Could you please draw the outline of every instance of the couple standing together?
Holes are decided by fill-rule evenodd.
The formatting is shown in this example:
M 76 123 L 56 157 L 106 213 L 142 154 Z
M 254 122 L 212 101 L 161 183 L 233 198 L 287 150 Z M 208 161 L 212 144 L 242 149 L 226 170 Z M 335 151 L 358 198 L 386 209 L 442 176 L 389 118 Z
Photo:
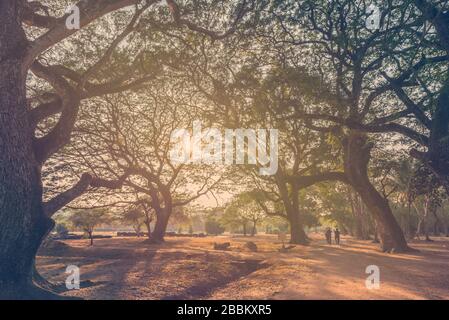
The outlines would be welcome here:
M 327 228 L 325 234 L 326 239 L 327 243 L 331 245 L 332 243 L 332 232 L 330 228 Z M 338 246 L 340 243 L 340 232 L 338 228 L 337 227 L 334 231 L 334 234 L 335 242 Z

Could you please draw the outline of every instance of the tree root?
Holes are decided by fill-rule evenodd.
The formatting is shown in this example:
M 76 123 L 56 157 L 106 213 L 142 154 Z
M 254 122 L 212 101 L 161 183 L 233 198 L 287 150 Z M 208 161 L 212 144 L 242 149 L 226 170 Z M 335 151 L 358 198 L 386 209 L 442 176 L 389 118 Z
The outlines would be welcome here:
M 406 248 L 400 249 L 394 248 L 387 250 L 383 250 L 383 252 L 388 253 L 394 254 L 407 253 L 419 253 L 420 251 L 420 250 L 407 246 Z

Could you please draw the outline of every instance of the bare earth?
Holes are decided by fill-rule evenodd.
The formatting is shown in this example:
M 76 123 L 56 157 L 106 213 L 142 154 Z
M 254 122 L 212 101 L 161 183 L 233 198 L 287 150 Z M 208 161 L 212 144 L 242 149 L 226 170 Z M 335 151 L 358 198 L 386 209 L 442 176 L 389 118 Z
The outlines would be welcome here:
M 281 245 L 275 236 L 260 236 L 252 237 L 167 238 L 167 242 L 160 246 L 144 244 L 142 238 L 127 238 L 97 239 L 93 247 L 88 247 L 88 240 L 73 240 L 64 242 L 71 247 L 42 250 L 37 260 L 39 271 L 48 279 L 54 282 L 66 280 L 65 270 L 68 265 L 80 266 L 81 280 L 90 280 L 94 285 L 63 293 L 65 295 L 82 297 L 88 299 L 449 299 L 449 239 L 436 237 L 434 242 L 417 241 L 410 244 L 421 252 L 410 254 L 386 254 L 379 252 L 376 246 L 369 241 L 360 241 L 344 236 L 340 246 L 326 244 L 320 235 L 311 235 L 314 240 L 310 246 L 297 246 L 286 253 L 277 252 Z M 365 270 L 368 265 L 377 265 L 380 269 L 380 289 L 367 289 L 365 285 L 366 274 Z M 227 251 L 212 250 L 214 242 L 231 242 L 231 249 Z M 245 241 L 254 241 L 258 247 L 258 252 L 251 252 L 245 248 Z

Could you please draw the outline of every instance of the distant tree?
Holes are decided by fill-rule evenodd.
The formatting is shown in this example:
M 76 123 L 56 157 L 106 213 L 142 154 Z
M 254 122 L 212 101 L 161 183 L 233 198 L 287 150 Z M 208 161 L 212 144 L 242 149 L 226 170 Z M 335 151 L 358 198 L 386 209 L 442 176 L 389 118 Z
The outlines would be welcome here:
M 141 210 L 137 209 L 132 209 L 123 213 L 123 214 L 122 218 L 124 222 L 130 224 L 133 228 L 139 238 L 141 235 L 141 229 L 145 222 L 145 218 L 144 214 Z
M 283 62 L 275 59 L 260 52 L 264 60 L 269 61 L 270 68 L 257 67 L 258 63 L 258 58 L 251 62 L 242 61 L 244 67 L 238 68 L 231 73 L 235 76 L 230 79 L 218 76 L 213 68 L 203 79 L 211 79 L 210 73 L 214 75 L 209 86 L 213 88 L 207 95 L 217 107 L 214 111 L 214 115 L 221 114 L 223 123 L 228 127 L 267 128 L 277 128 L 279 136 L 276 171 L 274 175 L 261 176 L 259 171 L 262 165 L 250 165 L 242 167 L 245 178 L 249 180 L 248 185 L 255 186 L 262 195 L 261 207 L 267 216 L 278 216 L 287 220 L 290 226 L 290 239 L 291 243 L 307 245 L 309 241 L 304 230 L 304 219 L 301 209 L 302 205 L 299 200 L 300 192 L 315 184 L 325 181 L 344 180 L 344 176 L 340 169 L 340 148 L 334 143 L 330 143 L 329 134 L 320 132 L 306 127 L 300 118 L 296 119 L 285 109 L 295 101 L 303 101 L 306 105 L 310 102 L 302 91 L 306 88 L 316 88 L 314 81 L 308 81 L 306 85 L 301 82 L 301 76 L 291 68 L 285 67 Z M 220 68 L 228 70 L 228 65 Z M 237 182 L 241 185 L 243 178 Z M 279 116 L 285 112 L 285 116 Z
M 143 197 L 137 201 L 137 204 L 142 208 L 144 217 L 143 222 L 147 230 L 147 233 L 148 239 L 151 239 L 151 234 L 152 236 L 151 229 L 151 224 L 155 218 L 155 211 L 153 207 L 151 205 L 151 199 L 148 197 Z
M 55 231 L 59 237 L 63 237 L 67 236 L 69 232 L 67 228 L 64 224 L 56 224 L 55 229 Z
M 176 207 L 171 217 L 171 220 L 170 225 L 178 231 L 178 233 L 183 233 L 183 230 L 189 230 L 191 223 L 191 218 L 189 214 L 190 213 L 186 211 L 184 207 Z M 192 232 L 190 233 L 193 233 L 193 229 Z
M 184 100 L 188 95 L 180 83 L 171 83 L 167 80 L 133 96 L 119 95 L 105 99 L 98 99 L 97 108 L 91 108 L 78 123 L 77 128 L 86 134 L 74 136 L 72 145 L 66 149 L 67 154 L 73 154 L 64 162 L 81 173 L 93 167 L 101 176 L 114 177 L 121 176 L 123 172 L 127 172 L 127 176 L 123 181 L 122 195 L 138 194 L 138 206 L 151 211 L 154 227 L 151 233 L 150 243 L 163 243 L 167 227 L 183 207 L 202 196 L 207 194 L 219 185 L 221 178 L 216 170 L 209 170 L 206 164 L 195 164 L 189 165 L 172 160 L 171 152 L 175 143 L 169 133 L 176 129 L 189 126 L 194 115 L 182 108 L 188 102 Z M 111 197 L 102 197 L 103 205 L 111 205 L 116 201 Z M 103 195 L 106 189 L 95 190 Z M 94 197 L 94 191 L 89 194 Z M 93 120 L 98 116 L 100 120 Z M 79 154 L 83 155 L 78 159 Z
M 251 224 L 251 236 L 255 235 L 257 231 L 257 224 L 264 219 L 266 215 L 255 200 L 251 197 L 251 193 L 241 193 L 233 199 L 227 207 L 223 216 L 221 219 L 223 224 L 231 227 L 242 226 L 244 236 L 246 236 L 248 231 L 248 225 Z
M 92 210 L 81 210 L 74 212 L 70 218 L 71 223 L 74 228 L 78 228 L 84 231 L 88 236 L 90 240 L 90 245 L 93 246 L 93 234 L 94 230 L 98 225 L 109 222 L 110 218 L 106 211 L 98 209 L 94 209 Z
M 319 221 L 316 215 L 310 212 L 306 212 L 304 215 L 304 225 L 308 228 L 310 228 L 315 227 L 319 225 Z
M 284 233 L 288 233 L 289 229 L 289 225 L 288 220 L 287 222 L 285 218 L 274 216 L 267 216 L 266 220 L 265 218 L 262 224 L 267 234 L 277 234 L 280 232 Z
M 222 234 L 225 230 L 225 229 L 215 217 L 209 216 L 206 220 L 205 225 L 205 229 L 207 234 L 217 235 Z

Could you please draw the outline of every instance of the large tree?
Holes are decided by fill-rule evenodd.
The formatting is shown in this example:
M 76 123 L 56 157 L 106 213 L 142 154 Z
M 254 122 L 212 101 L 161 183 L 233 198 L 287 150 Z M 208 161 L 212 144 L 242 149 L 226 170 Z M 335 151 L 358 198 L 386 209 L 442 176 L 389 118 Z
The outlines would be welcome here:
M 340 158 L 341 149 L 330 140 L 327 134 L 306 127 L 302 120 L 292 117 L 285 117 L 281 107 L 289 103 L 291 99 L 297 98 L 302 95 L 296 83 L 302 80 L 297 78 L 298 73 L 292 68 L 277 65 L 269 71 L 256 87 L 252 88 L 254 97 L 253 106 L 256 112 L 259 122 L 265 126 L 278 128 L 280 132 L 278 170 L 272 177 L 258 177 L 258 180 L 263 179 L 265 183 L 259 184 L 259 192 L 264 193 L 266 198 L 277 204 L 282 203 L 281 209 L 270 210 L 261 203 L 267 213 L 280 216 L 285 218 L 290 222 L 291 237 L 290 242 L 297 244 L 307 244 L 308 240 L 304 231 L 305 217 L 305 206 L 301 199 L 301 193 L 306 192 L 307 188 L 319 183 L 327 181 L 347 181 L 341 169 L 342 164 Z M 271 184 L 275 186 L 275 189 L 265 187 Z
M 240 173 L 233 172 L 243 189 L 250 189 L 258 188 L 264 195 L 261 205 L 268 215 L 280 215 L 289 222 L 290 226 L 292 243 L 307 244 L 308 240 L 305 232 L 299 197 L 300 191 L 322 181 L 347 179 L 340 169 L 339 150 L 331 145 L 326 134 L 304 127 L 303 121 L 295 117 L 285 116 L 286 112 L 280 107 L 289 103 L 291 98 L 303 95 L 304 90 L 297 87 L 297 83 L 302 80 L 294 69 L 285 66 L 285 59 L 272 54 L 252 33 L 245 41 L 235 41 L 227 48 L 218 48 L 202 43 L 196 44 L 198 54 L 194 64 L 188 67 L 191 81 L 199 93 L 208 103 L 204 111 L 205 116 L 212 124 L 230 128 L 258 128 L 275 129 L 279 131 L 278 150 L 274 156 L 277 160 L 276 172 L 272 175 L 261 176 L 259 171 L 262 166 L 259 162 L 255 165 L 239 166 Z M 268 151 L 274 142 L 268 143 L 262 146 Z M 265 200 L 276 206 L 264 205 Z M 308 101 L 305 96 L 304 104 Z
M 343 150 L 343 168 L 345 180 L 360 195 L 376 223 L 383 251 L 404 251 L 409 250 L 401 229 L 393 215 L 387 199 L 375 187 L 369 176 L 369 166 L 375 144 L 375 140 L 361 129 L 380 121 L 372 103 L 373 99 L 386 90 L 378 78 L 382 64 L 399 45 L 404 45 L 403 54 L 408 54 L 412 50 L 403 41 L 403 31 L 423 23 L 416 18 L 416 12 L 409 8 L 404 8 L 393 2 L 387 2 L 380 18 L 381 23 L 388 18 L 388 23 L 384 29 L 371 30 L 366 27 L 368 5 L 363 1 L 346 0 L 342 1 L 311 1 L 283 2 L 275 5 L 272 13 L 278 25 L 275 33 L 264 34 L 265 38 L 275 47 L 287 57 L 287 65 L 293 66 L 301 79 L 297 85 L 303 94 L 311 98 L 306 104 L 301 96 L 279 106 L 279 110 L 287 111 L 303 120 L 308 127 L 317 131 L 326 132 L 338 140 Z M 398 123 L 390 126 L 377 128 L 379 132 L 391 131 L 410 132 L 409 128 Z M 418 140 L 422 136 L 417 134 L 411 137 Z
M 177 129 L 191 127 L 193 119 L 197 116 L 189 89 L 182 80 L 179 84 L 169 76 L 164 80 L 160 78 L 158 84 L 145 88 L 131 95 L 120 95 L 110 96 L 102 100 L 97 100 L 96 105 L 91 107 L 88 113 L 81 115 L 72 144 L 67 150 L 67 154 L 75 155 L 66 157 L 66 163 L 80 172 L 90 169 L 98 175 L 108 177 L 112 180 L 116 177 L 127 175 L 123 182 L 123 192 L 116 192 L 115 196 L 104 196 L 101 201 L 96 196 L 96 202 L 103 202 L 103 205 L 116 203 L 117 194 L 129 195 L 140 208 L 154 210 L 156 220 L 154 229 L 150 238 L 152 242 L 158 243 L 164 241 L 164 236 L 170 217 L 174 211 L 205 195 L 219 184 L 221 177 L 220 170 L 212 169 L 207 165 L 191 163 L 179 163 L 172 159 L 172 153 L 180 142 L 170 136 Z M 201 143 L 192 139 L 191 143 Z
M 212 15 L 204 16 L 205 12 L 214 10 L 209 6 L 189 6 L 189 12 L 202 12 L 201 22 L 211 23 L 215 19 L 221 29 L 229 28 L 221 34 L 195 24 L 195 17 L 191 14 L 185 16 L 183 8 L 173 0 L 166 0 L 169 10 L 160 7 L 158 1 L 122 0 L 89 0 L 76 3 L 80 11 L 80 26 L 85 29 L 104 20 L 104 16 L 126 7 L 123 18 L 129 23 L 118 31 L 115 37 L 89 59 L 81 60 L 70 68 L 50 61 L 58 61 L 55 57 L 70 51 L 70 42 L 79 30 L 66 28 L 67 14 L 63 14 L 68 3 L 55 3 L 48 1 L 5 0 L 0 3 L 0 89 L 2 93 L 0 100 L 0 199 L 0 296 L 11 298 L 22 298 L 55 297 L 36 287 L 32 281 L 34 258 L 39 245 L 53 225 L 51 218 L 52 213 L 79 195 L 90 185 L 101 186 L 107 184 L 87 174 L 83 175 L 79 183 L 44 204 L 41 176 L 42 167 L 48 159 L 69 143 L 81 102 L 92 97 L 111 92 L 124 91 L 135 85 L 149 80 L 145 70 L 136 69 L 137 64 L 117 66 L 118 60 L 113 58 L 113 54 L 126 37 L 141 27 L 150 29 L 159 22 L 161 28 L 188 28 L 216 39 L 222 38 L 233 32 L 250 7 L 247 1 L 237 3 L 234 10 L 232 4 L 218 11 L 219 17 Z M 46 82 L 47 89 L 36 97 L 27 90 L 27 78 L 31 70 L 39 83 Z M 55 125 L 41 134 L 36 130 L 39 123 L 57 114 Z M 107 76 L 104 71 L 114 64 L 117 70 Z M 230 21 L 222 16 L 231 11 L 233 16 Z M 71 52 L 70 57 L 82 56 L 82 52 Z M 138 18 L 147 13 L 147 24 Z M 105 29 L 99 28 L 104 35 L 110 35 Z M 94 59 L 88 66 L 82 63 Z M 132 40 L 123 43 L 132 45 Z M 129 6 L 134 6 L 134 10 L 129 10 Z M 121 181 L 112 186 L 117 187 Z
M 403 37 L 412 49 L 408 55 L 404 55 L 403 49 L 387 53 L 391 62 L 384 66 L 383 79 L 385 83 L 375 98 L 383 102 L 386 96 L 393 93 L 399 103 L 398 107 L 391 110 L 376 126 L 363 127 L 368 131 L 375 131 L 398 128 L 398 123 L 405 123 L 405 127 L 398 130 L 401 134 L 416 141 L 418 145 L 410 148 L 410 155 L 423 163 L 438 179 L 438 183 L 444 187 L 449 193 L 449 147 L 448 143 L 449 131 L 449 63 L 449 4 L 445 1 L 409 0 L 402 5 L 403 11 L 408 6 L 417 11 L 418 15 L 415 19 L 415 26 L 405 31 Z M 403 121 L 407 118 L 411 118 L 415 121 Z

